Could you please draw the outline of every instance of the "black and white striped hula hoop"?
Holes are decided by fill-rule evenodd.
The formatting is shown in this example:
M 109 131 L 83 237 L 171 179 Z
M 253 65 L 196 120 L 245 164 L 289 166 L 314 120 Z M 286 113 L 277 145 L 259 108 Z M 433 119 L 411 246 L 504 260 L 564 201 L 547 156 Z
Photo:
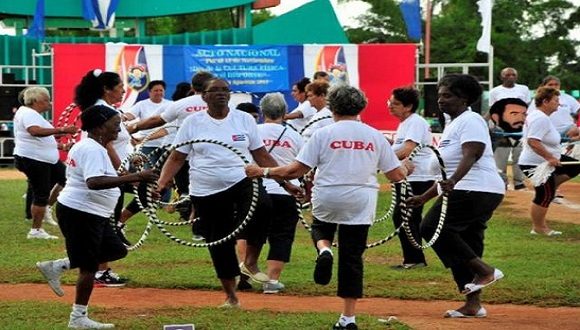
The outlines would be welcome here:
M 252 193 L 248 212 L 244 219 L 240 224 L 233 232 L 222 238 L 212 242 L 202 243 L 196 243 L 187 241 L 176 237 L 171 233 L 167 231 L 162 223 L 158 218 L 154 208 L 150 207 L 144 208 L 143 211 L 148 217 L 150 222 L 154 223 L 163 234 L 178 244 L 190 247 L 209 247 L 218 245 L 233 239 L 244 229 L 252 218 L 258 201 L 259 191 L 258 179 L 252 179 Z M 245 164 L 249 164 L 249 162 L 240 151 L 229 145 L 221 141 L 210 139 L 197 139 L 193 140 L 187 141 L 175 145 L 160 156 L 160 158 L 152 169 L 159 170 L 159 166 L 165 162 L 165 160 L 171 153 L 175 149 L 186 145 L 202 143 L 208 143 L 218 145 L 227 149 L 233 152 L 240 157 Z M 150 206 L 154 205 L 153 193 L 156 188 L 156 183 L 147 183 L 147 201 Z
M 443 193 L 442 198 L 442 207 L 438 223 L 432 238 L 424 245 L 419 244 L 415 238 L 414 238 L 410 228 L 409 223 L 412 213 L 412 209 L 407 206 L 405 201 L 407 198 L 412 196 L 412 190 L 410 184 L 405 180 L 401 186 L 401 208 L 402 226 L 407 237 L 412 246 L 418 249 L 425 249 L 431 247 L 436 241 L 438 239 L 444 224 L 446 216 L 448 203 L 448 193 Z M 414 148 L 408 158 L 411 161 L 417 155 L 419 151 L 425 148 L 431 149 L 436 156 L 441 174 L 443 180 L 447 180 L 447 176 L 443 160 L 438 150 L 434 146 L 420 144 Z M 420 237 L 418 241 L 422 241 Z
M 319 118 L 318 118 L 311 121 L 306 124 L 299 132 L 300 135 L 304 135 L 303 134 L 306 130 L 308 128 L 314 124 L 323 120 L 330 119 L 334 118 L 331 116 L 324 116 Z

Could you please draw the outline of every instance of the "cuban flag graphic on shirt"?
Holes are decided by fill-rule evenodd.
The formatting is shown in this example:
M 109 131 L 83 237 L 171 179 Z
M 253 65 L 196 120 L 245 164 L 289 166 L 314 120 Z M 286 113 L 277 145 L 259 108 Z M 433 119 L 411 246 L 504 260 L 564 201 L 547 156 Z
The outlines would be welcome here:
M 245 141 L 246 139 L 245 135 L 243 134 L 235 134 L 237 135 L 232 135 L 232 141 L 236 142 L 241 141 Z

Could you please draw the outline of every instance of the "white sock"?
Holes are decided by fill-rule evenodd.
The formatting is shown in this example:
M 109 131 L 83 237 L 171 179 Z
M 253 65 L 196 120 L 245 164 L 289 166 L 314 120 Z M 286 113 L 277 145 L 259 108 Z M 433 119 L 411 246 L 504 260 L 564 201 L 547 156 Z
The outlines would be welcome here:
M 356 323 L 354 315 L 349 317 L 350 316 L 346 316 L 342 314 L 341 315 L 339 319 L 339 323 L 341 326 L 345 326 L 351 323 Z
M 333 255 L 332 251 L 329 247 L 325 247 L 319 250 L 319 255 L 323 253 L 324 251 L 328 251 L 331 255 Z
M 73 304 L 73 308 L 72 310 L 71 317 L 80 317 L 87 316 L 87 312 L 88 306 L 86 305 Z
M 280 280 L 275 280 L 271 279 L 270 278 L 269 283 L 273 284 L 277 284 L 279 281 Z
M 105 271 L 101 270 L 97 271 L 95 274 L 95 278 L 98 278 L 102 276 Z

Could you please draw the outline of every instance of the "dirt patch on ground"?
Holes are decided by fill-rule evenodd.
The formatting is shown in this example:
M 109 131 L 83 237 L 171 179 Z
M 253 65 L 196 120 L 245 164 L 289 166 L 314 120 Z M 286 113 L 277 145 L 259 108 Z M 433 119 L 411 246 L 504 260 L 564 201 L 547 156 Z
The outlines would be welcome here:
M 26 176 L 21 172 L 15 169 L 0 169 L 0 180 L 11 180 L 22 179 L 26 179 Z
M 376 316 L 383 319 L 392 316 L 416 329 L 468 329 L 477 330 L 500 329 L 542 329 L 575 330 L 580 328 L 580 308 L 567 307 L 551 308 L 500 304 L 485 306 L 488 312 L 488 317 L 483 319 L 445 319 L 441 316 L 446 310 L 459 307 L 460 303 L 452 301 L 411 301 L 376 298 L 366 298 L 360 300 L 357 306 L 357 312 Z M 93 292 L 90 305 L 113 309 L 120 308 L 135 310 L 147 308 L 210 307 L 223 303 L 224 295 L 220 292 L 213 291 L 121 288 L 123 289 L 99 288 Z M 334 297 L 304 297 L 284 295 L 267 295 L 256 293 L 239 293 L 242 308 L 246 310 L 267 310 L 287 312 L 304 312 L 323 311 L 340 313 L 342 305 L 341 299 Z M 64 286 L 65 296 L 61 298 L 55 296 L 46 284 L 20 284 L 14 285 L 0 284 L 0 301 L 50 301 L 72 303 L 74 298 L 74 286 Z

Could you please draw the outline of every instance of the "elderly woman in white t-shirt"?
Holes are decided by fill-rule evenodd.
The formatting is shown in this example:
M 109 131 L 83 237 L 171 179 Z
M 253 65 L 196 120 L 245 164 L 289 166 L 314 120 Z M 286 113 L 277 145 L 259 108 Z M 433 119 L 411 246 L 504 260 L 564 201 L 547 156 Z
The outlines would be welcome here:
M 559 99 L 560 93 L 557 89 L 549 87 L 541 87 L 536 92 L 534 100 L 537 111 L 532 111 L 526 118 L 523 131 L 523 151 L 519 160 L 520 167 L 525 171 L 529 171 L 546 162 L 555 167 L 554 171 L 549 177 L 545 183 L 535 187 L 535 194 L 531 208 L 532 227 L 531 234 L 541 234 L 549 236 L 559 236 L 562 232 L 554 230 L 547 226 L 546 217 L 549 206 L 555 197 L 557 188 L 563 183 L 578 175 L 580 171 L 580 165 L 570 165 L 562 166 L 562 161 L 576 161 L 573 158 L 560 154 L 560 144 L 561 136 L 554 124 L 550 119 L 551 115 L 557 111 L 560 104 Z
M 337 295 L 344 301 L 342 314 L 333 329 L 357 329 L 355 318 L 355 308 L 357 299 L 361 298 L 363 293 L 363 262 L 362 255 L 365 250 L 369 228 L 374 218 L 377 203 L 378 183 L 376 175 L 377 170 L 382 171 L 390 181 L 399 181 L 404 179 L 408 171 L 406 167 L 401 167 L 399 161 L 387 141 L 381 133 L 356 119 L 367 104 L 366 98 L 360 90 L 349 86 L 339 86 L 328 94 L 328 102 L 336 123 L 317 129 L 293 162 L 283 167 L 264 168 L 253 165 L 247 167 L 246 172 L 249 177 L 261 177 L 279 179 L 295 179 L 301 177 L 313 168 L 318 168 L 315 176 L 312 202 L 313 210 L 312 238 L 318 252 L 313 281 L 324 286 L 330 282 L 332 275 L 333 254 L 331 248 L 335 233 L 338 229 L 338 288 Z
M 388 102 L 389 112 L 400 121 L 392 147 L 400 161 L 406 159 L 419 144 L 426 145 L 431 145 L 432 141 L 430 126 L 424 118 L 415 113 L 419 104 L 419 92 L 411 87 L 395 88 Z M 411 186 L 414 195 L 420 195 L 429 189 L 437 178 L 437 174 L 431 168 L 433 153 L 425 147 L 417 153 L 412 161 L 415 166 L 413 173 L 407 179 Z M 414 247 L 410 242 L 405 231 L 401 230 L 398 234 L 403 254 L 403 260 L 401 264 L 393 266 L 392 268 L 401 270 L 427 266 L 423 251 Z M 409 226 L 415 238 L 419 236 L 419 226 L 422 220 L 422 206 L 412 209 Z M 393 216 L 393 221 L 397 229 L 402 223 L 402 214 L 399 200 L 397 200 Z M 400 193 L 401 185 L 397 184 L 396 188 Z
M 68 258 L 39 262 L 35 265 L 48 281 L 49 285 L 58 296 L 64 296 L 60 283 L 60 277 L 65 270 L 79 268 L 75 299 L 68 325 L 69 328 L 114 328 L 113 324 L 98 322 L 88 318 L 88 305 L 94 284 L 95 275 L 100 264 L 124 258 L 128 251 L 112 228 L 109 221 L 120 194 L 118 187 L 124 184 L 143 181 L 154 182 L 158 177 L 151 169 L 122 176 L 118 176 L 106 149 L 107 145 L 118 137 L 120 131 L 121 119 L 117 111 L 104 105 L 96 105 L 83 110 L 81 117 L 83 123 L 82 127 L 89 135 L 72 147 L 67 158 L 67 183 L 59 196 L 56 211 L 60 227 L 65 239 Z
M 16 168 L 26 175 L 32 192 L 32 204 L 30 209 L 32 217 L 32 226 L 27 236 L 28 239 L 57 239 L 58 237 L 47 233 L 42 227 L 43 219 L 48 219 L 52 224 L 56 224 L 52 218 L 49 204 L 55 203 L 57 193 L 65 184 L 65 168 L 59 159 L 58 144 L 55 138 L 64 134 L 74 134 L 78 128 L 72 125 L 64 127 L 54 128 L 41 114 L 51 110 L 52 106 L 49 91 L 43 87 L 29 87 L 22 92 L 24 105 L 19 108 L 14 117 L 14 126 L 15 144 L 14 155 Z
M 299 218 L 295 198 L 291 195 L 275 181 L 270 179 L 264 179 L 264 185 L 271 199 L 273 210 L 268 233 L 268 240 L 270 247 L 267 259 L 269 281 L 263 285 L 263 293 L 277 293 L 285 288 L 279 279 L 285 264 L 289 262 L 295 235 L 296 225 Z M 271 93 L 265 95 L 260 102 L 260 107 L 266 121 L 258 127 L 258 132 L 268 151 L 280 166 L 289 164 L 294 160 L 304 144 L 301 136 L 294 130 L 282 124 L 287 107 L 282 93 Z M 293 185 L 299 185 L 299 181 L 295 180 Z
M 445 221 L 437 241 L 433 244 L 433 248 L 446 268 L 450 268 L 459 291 L 466 295 L 466 303 L 455 310 L 448 310 L 444 316 L 453 318 L 474 317 L 487 317 L 487 311 L 481 305 L 480 295 L 481 289 L 502 278 L 504 273 L 482 261 L 484 246 L 484 232 L 487 227 L 487 222 L 503 199 L 505 186 L 497 171 L 493 155 L 488 127 L 484 119 L 478 114 L 470 110 L 469 106 L 481 98 L 482 90 L 480 84 L 473 76 L 462 74 L 450 74 L 443 77 L 438 84 L 438 104 L 441 111 L 451 116 L 451 122 L 445 128 L 440 141 L 439 148 L 448 178 L 439 182 L 422 195 L 410 198 L 407 202 L 409 206 L 420 206 L 438 195 L 438 190 L 448 194 L 448 203 Z M 442 209 L 442 199 L 440 195 L 421 223 L 421 235 L 429 241 L 435 233 Z

